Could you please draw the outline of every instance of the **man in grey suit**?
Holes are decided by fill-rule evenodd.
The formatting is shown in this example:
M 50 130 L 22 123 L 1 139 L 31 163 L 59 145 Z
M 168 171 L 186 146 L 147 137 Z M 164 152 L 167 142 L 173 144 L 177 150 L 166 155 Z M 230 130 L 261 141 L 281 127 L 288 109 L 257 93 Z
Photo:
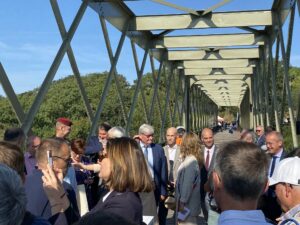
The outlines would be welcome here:
M 179 167 L 181 162 L 180 157 L 180 145 L 179 147 L 176 143 L 177 134 L 177 130 L 175 127 L 171 127 L 167 129 L 166 134 L 166 146 L 164 146 L 164 151 L 167 159 L 168 177 L 169 185 L 172 185 L 174 188 L 174 181 L 176 180 L 177 176 L 177 171 Z
M 167 189 L 169 193 L 174 191 L 174 188 L 175 182 L 177 178 L 177 171 L 179 167 L 181 162 L 180 157 L 180 148 L 181 147 L 176 144 L 176 139 L 178 135 L 177 130 L 175 127 L 171 127 L 167 129 L 166 134 L 166 145 L 163 147 L 166 158 L 168 173 L 168 182 Z M 168 209 L 163 206 L 163 216 L 167 217 L 168 211 Z
M 266 144 L 265 141 L 266 143 L 266 137 L 264 131 L 264 127 L 260 125 L 259 124 L 256 128 L 255 132 L 256 132 L 257 139 L 256 142 L 257 146 L 261 147 L 260 148 Z
M 216 154 L 218 150 L 215 144 L 214 143 L 214 138 L 213 131 L 209 128 L 204 128 L 201 133 L 201 140 L 203 145 L 203 149 L 204 165 L 201 169 L 201 186 L 200 190 L 201 196 L 201 205 L 205 219 L 207 220 L 208 218 L 209 205 L 208 202 L 211 197 L 212 199 L 212 195 L 210 194 L 212 190 L 208 190 L 210 189 L 209 180 L 210 175 L 213 171 Z

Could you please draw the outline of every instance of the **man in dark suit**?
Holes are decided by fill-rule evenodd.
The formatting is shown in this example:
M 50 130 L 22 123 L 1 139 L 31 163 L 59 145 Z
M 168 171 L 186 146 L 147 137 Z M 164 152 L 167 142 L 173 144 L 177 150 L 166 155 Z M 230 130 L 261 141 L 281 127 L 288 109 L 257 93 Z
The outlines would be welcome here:
M 107 122 L 100 124 L 98 128 L 98 135 L 96 136 L 91 136 L 91 138 L 89 139 L 85 149 L 85 154 L 89 155 L 97 153 L 97 154 L 104 148 L 105 150 L 107 139 L 107 134 L 111 127 Z
M 208 219 L 209 203 L 208 203 L 211 197 L 212 199 L 212 190 L 210 190 L 209 177 L 213 170 L 217 151 L 218 150 L 215 144 L 214 143 L 214 138 L 213 131 L 209 128 L 204 128 L 201 133 L 201 139 L 203 146 L 203 151 L 204 165 L 201 169 L 201 185 L 200 189 L 201 195 L 201 204 L 204 216 L 206 220 Z
M 260 147 L 260 148 L 265 145 L 266 139 L 264 131 L 264 127 L 260 125 L 259 124 L 256 128 L 255 132 L 256 132 L 257 139 L 256 141 L 256 145 Z
M 98 128 L 98 135 L 92 136 L 89 139 L 85 148 L 85 155 L 89 157 L 90 161 L 94 163 L 97 163 L 99 157 L 99 153 L 103 151 L 106 147 L 108 131 L 112 128 L 111 127 L 108 123 L 104 122 L 105 123 L 100 124 Z M 99 177 L 97 173 L 93 173 L 93 182 L 91 186 L 91 192 L 93 197 L 92 200 L 93 198 L 92 204 L 91 202 L 92 207 L 96 205 L 100 197 L 101 196 L 106 193 L 106 189 L 102 184 L 99 188 L 98 186 L 99 182 Z
M 269 178 L 270 177 L 272 176 L 275 169 L 278 165 L 281 160 L 285 158 L 286 154 L 283 147 L 283 137 L 281 133 L 274 131 L 270 132 L 266 135 L 266 141 L 267 151 L 271 158 L 270 163 L 268 174 Z M 266 217 L 270 219 L 275 222 L 275 219 L 279 217 L 280 216 L 282 212 L 280 207 L 276 199 L 275 190 L 274 192 L 274 187 L 270 187 L 268 191 L 266 192 L 262 198 L 262 209 Z
M 163 148 L 160 145 L 153 143 L 153 139 L 154 129 L 151 125 L 143 124 L 139 129 L 139 134 L 138 136 L 140 141 L 140 145 L 144 154 L 146 161 L 148 162 L 150 173 L 153 179 L 155 187 L 154 194 L 155 198 L 156 206 L 158 206 L 158 212 L 159 224 L 165 224 L 166 221 L 164 207 L 163 207 L 167 194 L 167 190 L 166 190 L 168 178 L 167 175 L 167 166 L 166 159 Z M 146 204 L 143 204 L 143 207 L 152 207 Z

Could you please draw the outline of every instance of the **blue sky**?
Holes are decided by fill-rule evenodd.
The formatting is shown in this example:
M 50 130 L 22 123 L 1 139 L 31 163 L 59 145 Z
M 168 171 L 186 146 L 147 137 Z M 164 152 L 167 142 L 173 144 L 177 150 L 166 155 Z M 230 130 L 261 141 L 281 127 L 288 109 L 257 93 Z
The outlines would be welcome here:
M 53 61 L 62 41 L 58 29 L 50 4 L 49 0 L 16 0 L 14 1 L 0 1 L 0 60 L 16 93 L 21 93 L 40 86 Z M 109 71 L 110 64 L 101 29 L 99 20 L 97 15 L 92 9 L 88 8 L 71 43 L 80 72 L 83 75 L 94 72 Z M 117 67 L 118 72 L 126 76 L 130 83 L 137 77 L 135 69 L 129 40 L 126 39 Z M 146 14 L 177 13 L 181 13 L 173 9 L 158 5 L 149 1 L 146 0 L 142 1 L 129 1 L 128 5 L 137 15 Z M 218 11 L 233 10 L 231 11 L 241 10 L 270 9 L 273 1 L 269 0 L 252 1 L 250 0 L 233 0 L 233 1 L 217 10 Z M 81 0 L 58 0 L 58 1 L 67 30 L 70 25 L 80 5 Z M 300 67 L 300 47 L 299 43 L 300 35 L 300 21 L 298 12 L 296 12 L 292 53 L 291 54 L 291 65 Z M 170 2 L 195 9 L 205 9 L 219 2 L 214 0 L 209 1 L 201 0 L 169 0 Z M 55 77 L 57 79 L 64 77 L 72 73 L 67 57 L 64 57 Z M 114 52 L 120 37 L 120 33 L 113 27 L 108 24 L 108 29 Z M 140 62 L 141 63 L 143 50 L 137 48 Z M 148 59 L 146 66 L 145 72 L 150 71 L 150 64 Z M 2 88 L 0 86 L 0 95 L 4 95 Z M 287 26 L 283 29 L 286 33 Z M 210 30 L 202 30 L 204 33 Z M 156 61 L 156 69 L 159 65 Z M 170 35 L 175 35 L 175 32 Z

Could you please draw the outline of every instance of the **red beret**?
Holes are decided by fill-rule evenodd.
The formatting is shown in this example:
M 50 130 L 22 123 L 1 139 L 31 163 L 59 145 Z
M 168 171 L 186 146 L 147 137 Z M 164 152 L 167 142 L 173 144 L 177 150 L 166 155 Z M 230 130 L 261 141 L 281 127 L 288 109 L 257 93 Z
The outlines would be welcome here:
M 59 122 L 67 126 L 72 126 L 72 121 L 71 120 L 67 118 L 61 117 L 62 118 L 58 118 L 57 121 L 58 122 Z

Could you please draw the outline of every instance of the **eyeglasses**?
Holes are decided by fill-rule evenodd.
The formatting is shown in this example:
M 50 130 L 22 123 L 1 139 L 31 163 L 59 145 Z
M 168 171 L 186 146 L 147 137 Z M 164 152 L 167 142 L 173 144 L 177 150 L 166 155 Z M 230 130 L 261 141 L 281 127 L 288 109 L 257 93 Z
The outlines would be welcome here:
M 52 158 L 57 158 L 62 160 L 66 163 L 69 168 L 70 164 L 71 166 L 72 160 L 70 157 L 66 159 L 58 156 L 52 156 Z
M 261 130 L 256 130 L 256 132 L 261 132 Z
M 99 156 L 99 161 L 100 163 L 103 159 L 108 158 L 108 157 L 107 153 L 101 153 Z
M 35 149 L 39 148 L 40 145 L 32 145 L 32 148 Z
M 153 134 L 148 134 L 148 135 L 143 133 L 144 136 L 148 138 L 153 137 Z

